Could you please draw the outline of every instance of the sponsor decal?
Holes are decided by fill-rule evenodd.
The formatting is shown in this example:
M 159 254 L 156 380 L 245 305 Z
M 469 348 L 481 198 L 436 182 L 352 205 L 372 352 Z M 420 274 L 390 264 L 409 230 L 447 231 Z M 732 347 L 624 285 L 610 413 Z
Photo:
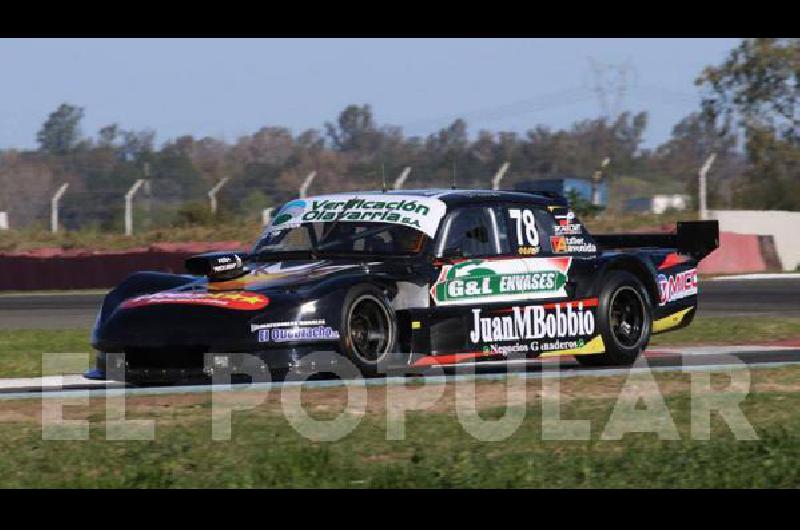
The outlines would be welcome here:
M 557 235 L 578 235 L 582 234 L 582 226 L 578 223 L 573 222 L 575 218 L 574 212 L 568 210 L 567 214 L 554 216 L 557 222 L 554 228 L 554 233 Z
M 284 205 L 276 215 L 271 225 L 278 226 L 289 223 L 291 221 L 300 217 L 306 208 L 306 202 L 303 200 L 293 200 Z
M 698 294 L 698 280 L 696 268 L 670 275 L 659 274 L 657 280 L 660 292 L 660 305 L 661 305 Z
M 443 266 L 440 276 L 431 288 L 431 296 L 438 305 L 459 304 L 495 301 L 506 301 L 541 298 L 558 298 L 568 296 L 565 289 L 571 258 L 521 258 L 519 259 L 493 260 L 472 259 L 451 265 Z
M 538 246 L 521 246 L 523 247 L 518 247 L 518 254 L 523 255 L 535 255 L 539 253 L 540 249 Z
M 445 204 L 440 199 L 402 195 L 382 195 L 338 196 L 321 196 L 309 199 L 291 201 L 281 208 L 271 225 L 269 231 L 311 222 L 330 222 L 334 221 L 351 222 L 374 222 L 398 224 L 414 228 L 434 237 L 440 221 L 446 210 Z
M 313 326 L 325 325 L 326 321 L 323 319 L 314 319 L 316 320 L 294 321 L 273 322 L 262 324 L 251 324 L 251 331 L 254 332 L 265 329 L 269 329 L 277 327 L 290 327 Z
M 313 326 L 309 327 L 302 327 L 258 329 L 258 342 L 288 342 L 303 341 L 326 340 L 338 340 L 340 336 L 339 332 L 328 326 Z
M 472 309 L 473 325 L 469 335 L 471 342 L 477 344 L 490 343 L 548 339 L 580 338 L 593 335 L 595 330 L 595 319 L 592 307 L 596 306 L 597 299 L 558 303 L 550 305 L 524 306 L 513 306 L 509 315 L 483 317 L 483 308 Z M 537 351 L 544 345 L 537 345 Z
M 555 253 L 563 253 L 567 252 L 567 248 L 566 237 L 562 236 L 551 236 L 550 239 L 552 251 Z
M 218 273 L 232 270 L 238 268 L 242 267 L 242 261 L 240 256 L 236 255 L 232 257 L 222 256 L 215 261 L 219 264 L 211 266 L 212 272 Z
M 567 223 L 563 224 L 558 224 L 554 225 L 554 233 L 557 235 L 578 235 L 582 234 L 582 228 L 580 224 L 574 223 Z
M 550 239 L 552 248 L 554 253 L 595 253 L 597 250 L 596 245 L 585 241 L 584 237 L 579 237 L 551 236 Z
M 248 292 L 229 293 L 165 292 L 163 293 L 150 294 L 132 298 L 123 302 L 120 307 L 125 309 L 146 306 L 165 304 L 203 305 L 235 310 L 261 310 L 269 304 L 269 298 L 261 294 Z

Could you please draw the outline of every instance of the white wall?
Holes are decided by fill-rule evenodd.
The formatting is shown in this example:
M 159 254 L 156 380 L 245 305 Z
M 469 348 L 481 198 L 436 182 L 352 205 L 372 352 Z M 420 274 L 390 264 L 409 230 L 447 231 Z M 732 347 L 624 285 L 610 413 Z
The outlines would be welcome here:
M 8 215 L 6 211 L 0 211 L 0 230 L 7 230 L 9 229 L 8 222 Z
M 720 231 L 725 231 L 745 234 L 772 235 L 784 270 L 793 271 L 800 265 L 800 212 L 782 211 L 715 210 L 709 210 L 709 219 L 718 219 L 720 226 Z
M 652 197 L 651 208 L 653 213 L 658 214 L 663 214 L 667 209 L 684 210 L 688 207 L 689 195 L 674 194 L 676 195 L 655 195 Z

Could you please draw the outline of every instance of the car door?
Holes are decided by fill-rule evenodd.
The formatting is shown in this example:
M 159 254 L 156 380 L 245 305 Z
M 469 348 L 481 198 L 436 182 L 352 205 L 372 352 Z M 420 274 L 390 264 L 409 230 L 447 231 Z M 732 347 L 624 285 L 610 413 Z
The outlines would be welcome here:
M 474 311 L 506 302 L 500 286 L 505 276 L 527 273 L 526 265 L 513 251 L 509 235 L 508 218 L 503 208 L 497 205 L 470 205 L 454 208 L 444 220 L 434 245 L 434 264 L 437 269 L 437 275 L 430 289 L 431 301 L 428 324 L 430 351 L 435 355 L 453 353 L 481 358 L 482 352 L 471 352 L 476 346 L 470 339 Z
M 593 329 L 593 316 L 588 308 L 569 303 L 571 293 L 570 274 L 573 263 L 594 254 L 593 244 L 569 210 L 525 202 L 509 202 L 487 207 L 472 207 L 468 210 L 454 211 L 445 221 L 434 248 L 440 273 L 431 288 L 430 344 L 433 355 L 451 354 L 452 361 L 506 359 L 510 357 L 548 355 L 555 351 L 580 347 L 588 337 L 586 330 Z
M 525 265 L 511 251 L 506 217 L 501 208 L 494 206 L 464 206 L 452 210 L 445 219 L 435 245 L 435 257 L 437 261 L 438 275 L 430 291 L 434 306 L 439 307 L 472 305 L 491 302 L 503 298 L 500 288 L 500 279 L 503 274 L 525 273 Z

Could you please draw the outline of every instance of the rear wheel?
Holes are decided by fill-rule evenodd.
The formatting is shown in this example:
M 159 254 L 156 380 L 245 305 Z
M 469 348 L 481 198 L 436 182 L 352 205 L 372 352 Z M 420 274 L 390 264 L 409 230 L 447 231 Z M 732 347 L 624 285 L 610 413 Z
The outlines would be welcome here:
M 605 278 L 599 298 L 598 311 L 598 328 L 602 336 L 606 352 L 601 354 L 579 355 L 575 357 L 581 364 L 592 366 L 615 365 L 631 365 L 648 344 L 652 329 L 652 313 L 650 297 L 639 279 L 626 271 L 613 271 Z
M 372 285 L 358 285 L 351 289 L 345 299 L 342 312 L 341 339 L 343 352 L 359 369 L 365 376 L 377 375 L 379 366 L 394 350 L 397 339 L 397 326 L 395 313 L 382 291 Z

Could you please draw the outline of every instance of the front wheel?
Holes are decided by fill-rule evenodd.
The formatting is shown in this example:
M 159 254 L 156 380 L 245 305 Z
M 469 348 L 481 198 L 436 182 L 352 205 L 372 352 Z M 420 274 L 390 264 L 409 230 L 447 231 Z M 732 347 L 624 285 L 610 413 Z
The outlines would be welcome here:
M 359 369 L 364 375 L 371 376 L 377 375 L 379 367 L 394 350 L 397 339 L 397 327 L 396 316 L 383 291 L 371 285 L 364 284 L 353 287 L 346 296 L 342 311 L 341 340 L 343 352 Z
M 650 297 L 639 279 L 626 271 L 614 271 L 605 278 L 599 298 L 598 311 L 598 327 L 603 339 L 605 350 L 603 354 L 580 355 L 575 357 L 581 364 L 592 366 L 619 365 L 631 365 L 648 344 L 652 329 L 652 313 Z

